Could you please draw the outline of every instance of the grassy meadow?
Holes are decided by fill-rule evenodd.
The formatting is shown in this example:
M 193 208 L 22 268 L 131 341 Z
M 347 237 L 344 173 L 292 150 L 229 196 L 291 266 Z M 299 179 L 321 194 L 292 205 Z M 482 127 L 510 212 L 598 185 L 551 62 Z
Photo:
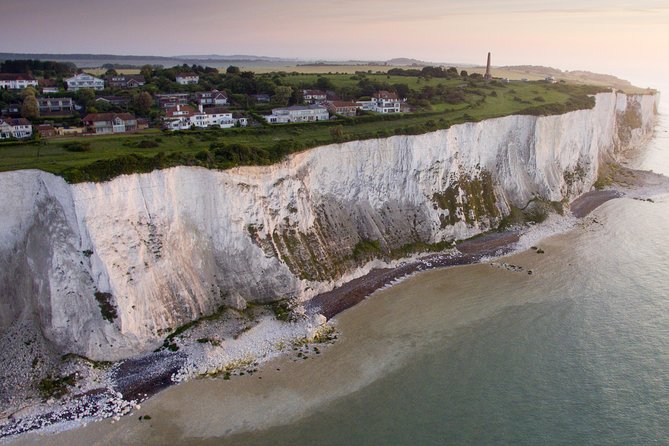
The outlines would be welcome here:
M 145 171 L 177 165 L 195 165 L 223 169 L 244 164 L 272 164 L 290 153 L 325 144 L 406 134 L 418 134 L 445 128 L 455 124 L 514 114 L 556 114 L 579 108 L 588 108 L 595 103 L 588 95 L 596 90 L 578 86 L 537 82 L 520 82 L 508 84 L 480 82 L 476 87 L 467 87 L 464 101 L 456 104 L 440 103 L 431 105 L 431 109 L 393 115 L 368 115 L 307 124 L 289 124 L 243 128 L 196 130 L 177 132 L 166 132 L 156 129 L 150 129 L 132 134 L 121 134 L 105 136 L 83 136 L 55 138 L 38 141 L 0 142 L 0 171 L 23 169 L 39 169 L 63 176 L 71 182 L 106 180 L 120 174 Z M 384 75 L 369 75 L 393 83 L 407 83 L 413 88 L 443 83 L 450 87 L 462 84 L 462 80 L 433 79 L 420 81 L 416 78 Z M 298 87 L 315 79 L 314 74 L 300 74 L 284 77 L 284 82 Z M 327 75 L 337 86 L 357 82 L 349 75 Z M 78 152 L 66 147 L 71 143 L 81 143 Z

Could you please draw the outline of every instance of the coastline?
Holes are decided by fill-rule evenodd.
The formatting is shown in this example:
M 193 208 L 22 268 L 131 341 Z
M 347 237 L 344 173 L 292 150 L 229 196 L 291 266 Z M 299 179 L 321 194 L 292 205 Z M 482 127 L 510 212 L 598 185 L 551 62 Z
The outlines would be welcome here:
M 121 416 L 138 409 L 140 404 L 167 387 L 173 387 L 175 373 L 184 366 L 186 359 L 181 353 L 164 351 L 159 355 L 146 355 L 121 362 L 117 366 L 114 382 L 109 388 L 85 394 L 84 406 L 103 405 L 99 412 L 64 408 L 40 415 L 31 423 L 23 423 L 23 419 L 3 425 L 0 429 L 0 442 L 11 441 L 26 432 L 55 431 L 71 429 L 94 419 L 113 417 L 116 421 Z M 318 295 L 303 304 L 307 315 L 322 314 L 329 320 L 345 310 L 358 304 L 377 291 L 396 284 L 417 273 L 429 270 L 481 263 L 482 260 L 520 252 L 530 247 L 519 243 L 526 232 L 517 229 L 503 232 L 489 232 L 456 244 L 456 249 L 448 253 L 430 254 L 392 268 L 376 269 L 361 277 L 332 290 Z M 571 203 L 570 210 L 576 219 L 582 219 L 595 209 L 610 200 L 624 196 L 646 200 L 648 195 L 669 189 L 669 178 L 649 172 L 624 169 L 620 175 L 625 178 L 624 185 L 601 191 L 592 191 L 581 195 Z M 555 231 L 549 227 L 547 233 L 540 230 L 533 237 L 535 242 L 542 239 L 573 227 L 574 220 Z M 283 354 L 279 351 L 267 352 L 266 357 L 258 361 L 266 362 Z M 532 228 L 543 229 L 546 224 L 539 224 Z M 514 265 L 501 264 L 504 269 Z M 105 401 L 106 391 L 109 398 Z M 562 217 L 566 221 L 570 217 Z

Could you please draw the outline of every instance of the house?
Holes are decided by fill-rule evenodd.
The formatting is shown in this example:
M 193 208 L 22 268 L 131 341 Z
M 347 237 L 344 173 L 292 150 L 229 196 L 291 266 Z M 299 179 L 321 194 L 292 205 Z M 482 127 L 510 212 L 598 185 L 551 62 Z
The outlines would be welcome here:
M 68 127 L 64 126 L 62 127 L 56 127 L 55 130 L 57 135 L 60 136 L 71 136 L 80 135 L 84 133 L 86 129 L 83 127 Z
M 203 107 L 218 106 L 228 105 L 228 98 L 226 93 L 221 91 L 213 90 L 209 92 L 199 92 L 195 93 L 195 102 Z
M 175 77 L 176 78 L 176 82 L 181 85 L 188 85 L 197 84 L 199 81 L 199 76 L 195 74 L 189 73 L 177 73 Z
M 35 78 L 30 75 L 26 74 L 4 73 L 0 73 L 0 89 L 5 89 L 14 90 L 23 89 L 29 86 L 38 87 L 38 82 Z
M 384 91 L 379 91 L 372 96 L 373 107 L 373 111 L 380 113 L 399 113 L 401 109 L 401 102 L 398 97 L 396 93 L 392 92 Z
M 358 107 L 358 109 L 365 111 L 374 111 L 375 109 L 375 102 L 371 100 L 369 100 L 363 101 L 359 100 L 355 102 Z
M 346 116 L 356 116 L 359 105 L 354 102 L 340 101 L 328 101 L 323 104 L 328 108 L 331 113 Z
M 24 118 L 0 118 L 0 139 L 8 139 L 13 138 L 17 139 L 30 138 L 33 134 L 31 122 Z
M 544 78 L 545 82 L 553 84 L 557 83 L 557 80 L 552 76 L 548 76 Z
M 48 138 L 56 136 L 56 129 L 51 125 L 46 124 L 42 124 L 37 126 L 37 133 L 43 138 Z
M 68 90 L 77 91 L 83 88 L 87 88 L 95 90 L 104 90 L 104 80 L 100 79 L 88 74 L 84 73 L 80 73 L 72 77 L 65 79 L 65 81 Z
M 190 95 L 187 93 L 172 93 L 170 94 L 157 94 L 155 97 L 158 104 L 161 108 L 165 109 L 173 107 L 177 105 L 188 105 Z
M 45 97 L 37 98 L 39 109 L 41 115 L 68 115 L 75 112 L 75 107 L 73 99 L 68 97 L 59 98 Z
M 130 99 L 126 97 L 116 96 L 101 96 L 96 98 L 96 102 L 106 103 L 112 105 L 120 107 L 125 107 L 129 105 Z
M 55 79 L 39 79 L 38 84 L 43 94 L 54 93 L 58 93 L 59 91 L 59 87 Z
M 301 106 L 297 105 L 292 107 L 277 108 L 273 109 L 271 115 L 265 117 L 268 123 L 272 124 L 279 123 L 310 122 L 328 120 L 329 118 L 328 109 L 321 105 L 313 105 Z
M 145 85 L 146 81 L 144 75 L 117 75 L 115 76 L 107 76 L 107 82 L 111 88 L 115 88 L 126 89 L 137 88 L 141 86 Z
M 242 117 L 235 118 L 231 112 L 224 108 L 216 107 L 205 109 L 201 106 L 197 110 L 190 106 L 177 105 L 166 110 L 166 115 L 163 119 L 164 127 L 170 130 L 187 130 L 192 127 L 205 128 L 213 126 L 217 126 L 221 128 L 229 128 L 236 125 L 245 126 L 248 124 L 247 119 Z
M 271 99 L 269 94 L 253 94 L 249 96 L 257 103 L 269 103 Z
M 144 118 L 137 118 L 137 129 L 140 130 L 146 129 L 150 127 L 150 124 L 148 119 Z
M 11 116 L 14 117 L 20 117 L 21 112 L 22 104 L 18 103 L 10 103 L 7 107 L 0 110 L 0 116 L 5 115 Z
M 135 131 L 137 130 L 137 120 L 134 115 L 127 113 L 94 113 L 85 116 L 82 120 L 89 131 L 96 134 L 102 134 L 123 133 Z
M 310 90 L 302 90 L 303 98 L 305 103 L 310 104 L 314 104 L 322 102 L 327 99 L 327 94 L 320 90 Z
M 174 105 L 165 106 L 165 111 L 166 115 L 163 118 L 163 125 L 166 129 L 173 130 L 185 130 L 190 129 L 193 124 L 190 118 L 196 114 L 198 111 L 189 105 L 176 104 Z

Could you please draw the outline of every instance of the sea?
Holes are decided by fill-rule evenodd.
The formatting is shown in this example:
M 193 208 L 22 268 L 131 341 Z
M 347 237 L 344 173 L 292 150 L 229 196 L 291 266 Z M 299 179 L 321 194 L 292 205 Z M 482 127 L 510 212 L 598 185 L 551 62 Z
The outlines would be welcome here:
M 293 355 L 272 361 L 253 376 L 191 381 L 168 389 L 143 404 L 134 417 L 125 417 L 114 425 L 109 420 L 38 441 L 45 444 L 286 445 L 399 445 L 669 445 L 669 194 L 660 193 L 647 202 L 631 195 L 608 202 L 564 233 L 541 240 L 537 245 L 544 253 L 530 249 L 501 260 L 422 273 L 388 289 L 378 292 L 335 318 L 339 340 L 304 359 Z M 665 97 L 654 140 L 638 157 L 630 161 L 630 166 L 669 175 L 669 97 Z M 139 415 L 150 415 L 150 420 L 139 420 Z

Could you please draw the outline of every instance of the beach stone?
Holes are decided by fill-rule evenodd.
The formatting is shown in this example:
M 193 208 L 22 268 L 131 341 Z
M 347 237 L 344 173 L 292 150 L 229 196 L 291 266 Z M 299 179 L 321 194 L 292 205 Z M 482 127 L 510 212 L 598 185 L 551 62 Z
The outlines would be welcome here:
M 315 314 L 312 319 L 312 321 L 313 325 L 320 326 L 324 325 L 327 321 L 327 319 L 324 315 L 320 314 Z

